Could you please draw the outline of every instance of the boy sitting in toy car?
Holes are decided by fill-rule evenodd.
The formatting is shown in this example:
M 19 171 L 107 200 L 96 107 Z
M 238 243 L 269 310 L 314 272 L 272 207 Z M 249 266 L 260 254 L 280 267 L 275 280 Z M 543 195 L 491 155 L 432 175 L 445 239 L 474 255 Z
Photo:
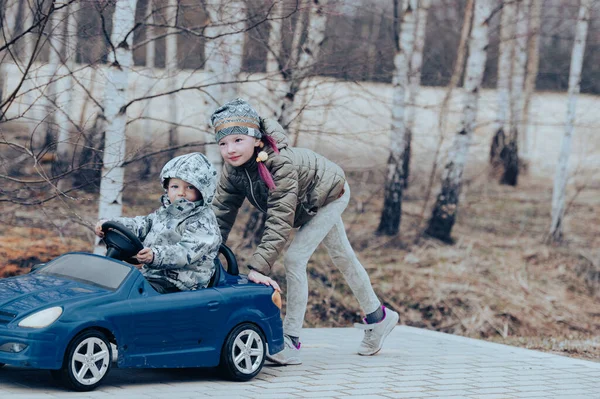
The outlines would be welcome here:
M 162 206 L 149 215 L 130 218 L 120 217 L 111 220 L 122 224 L 136 234 L 145 247 L 134 256 L 142 265 L 141 272 L 157 292 L 165 293 L 206 288 L 215 269 L 214 260 L 218 255 L 221 238 L 217 221 L 211 205 L 216 188 L 217 178 L 217 171 L 202 153 L 192 153 L 173 158 L 163 167 L 160 177 L 166 193 L 161 198 Z M 102 224 L 108 220 L 100 219 L 95 226 L 95 234 L 103 238 Z

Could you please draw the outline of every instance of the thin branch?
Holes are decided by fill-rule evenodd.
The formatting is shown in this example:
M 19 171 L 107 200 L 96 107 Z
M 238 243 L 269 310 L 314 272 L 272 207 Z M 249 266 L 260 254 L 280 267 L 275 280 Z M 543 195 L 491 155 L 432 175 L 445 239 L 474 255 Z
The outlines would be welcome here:
M 34 24 L 14 38 L 0 47 L 0 52 L 5 50 L 12 46 L 17 42 L 23 37 L 28 34 L 32 32 L 44 22 L 44 25 L 41 30 L 43 32 L 45 28 L 45 22 L 50 17 L 52 13 L 65 7 L 67 7 L 78 0 L 70 0 L 68 3 L 58 7 L 51 7 L 48 14 L 43 18 L 34 23 Z M 52 5 L 56 4 L 52 0 Z M 5 39 L 7 37 L 4 35 Z
M 13 92 L 7 99 L 7 100 L 0 105 L 0 120 L 4 119 L 6 112 L 16 97 L 18 92 L 22 86 L 30 69 L 31 68 L 36 57 L 36 54 L 47 23 L 54 10 L 54 2 L 53 0 L 49 7 L 49 13 L 45 16 L 33 50 L 27 66 L 24 71 L 21 79 L 17 86 Z M 6 110 L 3 109 L 6 105 Z
M 165 148 L 142 155 L 144 156 L 137 157 L 127 161 L 124 161 L 120 166 L 124 167 L 128 165 L 159 154 L 168 153 L 182 148 L 197 147 L 201 146 L 206 145 L 206 143 L 194 142 L 178 145 Z

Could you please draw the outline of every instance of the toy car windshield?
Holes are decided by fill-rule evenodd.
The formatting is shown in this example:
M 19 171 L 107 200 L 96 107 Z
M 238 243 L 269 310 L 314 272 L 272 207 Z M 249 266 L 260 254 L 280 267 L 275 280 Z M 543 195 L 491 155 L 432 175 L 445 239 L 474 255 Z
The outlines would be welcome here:
M 127 265 L 100 257 L 95 257 L 82 254 L 67 254 L 49 263 L 44 267 L 40 269 L 37 273 L 59 277 L 68 279 L 114 291 L 120 286 L 132 269 Z

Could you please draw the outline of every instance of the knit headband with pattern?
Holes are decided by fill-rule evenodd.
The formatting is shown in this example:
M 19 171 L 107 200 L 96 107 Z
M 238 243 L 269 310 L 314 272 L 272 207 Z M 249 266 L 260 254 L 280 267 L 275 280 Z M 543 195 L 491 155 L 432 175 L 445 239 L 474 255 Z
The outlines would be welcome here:
M 224 137 L 228 135 L 237 134 L 247 135 L 258 138 L 263 137 L 260 128 L 260 120 L 258 114 L 247 102 L 240 98 L 238 98 L 227 103 L 215 110 L 211 116 L 211 122 L 215 130 L 215 139 L 217 143 Z

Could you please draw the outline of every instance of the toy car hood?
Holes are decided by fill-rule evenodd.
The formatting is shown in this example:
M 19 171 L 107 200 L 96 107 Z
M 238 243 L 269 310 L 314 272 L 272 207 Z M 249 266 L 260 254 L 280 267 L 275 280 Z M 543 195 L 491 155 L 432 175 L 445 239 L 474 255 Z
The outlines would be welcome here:
M 22 276 L 18 279 L 12 278 L 0 280 L 0 320 L 6 316 L 12 319 L 36 309 L 40 309 L 62 304 L 66 301 L 72 301 L 79 298 L 87 298 L 107 293 L 109 291 L 102 288 L 56 277 L 47 275 L 31 274 L 32 275 Z

